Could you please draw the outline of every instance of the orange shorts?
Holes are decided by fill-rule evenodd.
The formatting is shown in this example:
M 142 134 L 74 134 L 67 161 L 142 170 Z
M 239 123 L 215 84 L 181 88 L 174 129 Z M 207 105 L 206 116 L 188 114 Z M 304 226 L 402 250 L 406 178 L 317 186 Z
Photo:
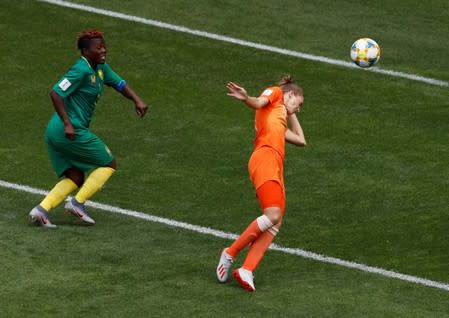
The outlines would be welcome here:
M 277 151 L 270 147 L 263 147 L 255 150 L 252 155 L 249 161 L 248 166 L 251 181 L 252 181 L 256 189 L 256 194 L 261 206 L 262 210 L 269 207 L 280 207 L 283 214 L 285 210 L 285 194 L 283 174 L 283 160 Z
M 248 169 L 251 181 L 252 181 L 256 189 L 256 190 L 266 182 L 271 180 L 277 182 L 281 187 L 284 191 L 283 166 L 283 159 L 276 150 L 270 147 L 262 147 L 255 150 L 251 156 L 248 165 Z
M 284 215 L 285 211 L 285 199 L 284 192 L 279 183 L 275 181 L 267 181 L 255 191 L 260 204 L 262 210 L 271 207 L 279 207 Z

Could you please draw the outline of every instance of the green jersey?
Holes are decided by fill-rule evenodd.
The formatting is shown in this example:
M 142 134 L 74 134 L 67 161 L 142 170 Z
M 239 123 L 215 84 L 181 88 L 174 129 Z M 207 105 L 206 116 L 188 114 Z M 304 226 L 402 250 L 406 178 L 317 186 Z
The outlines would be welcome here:
M 98 64 L 96 70 L 93 69 L 85 58 L 81 56 L 63 77 L 54 85 L 53 90 L 64 99 L 64 105 L 70 121 L 75 128 L 88 128 L 93 116 L 96 104 L 102 93 L 104 84 L 108 86 L 115 87 L 122 84 L 124 80 L 110 68 L 109 64 Z M 55 112 L 54 117 L 60 118 Z
M 122 91 L 127 83 L 112 70 L 108 64 L 98 64 L 94 71 L 85 58 L 81 56 L 63 77 L 54 85 L 53 90 L 64 99 L 64 106 L 70 121 L 75 129 L 75 140 L 70 140 L 65 137 L 64 129 L 64 125 L 59 115 L 55 112 L 50 120 L 45 134 L 49 155 L 54 169 L 58 176 L 62 176 L 67 169 L 74 167 L 86 171 L 98 167 L 105 166 L 113 160 L 113 155 L 103 141 L 89 130 L 89 126 L 92 119 L 96 104 L 103 91 L 103 85 L 114 87 L 117 91 Z

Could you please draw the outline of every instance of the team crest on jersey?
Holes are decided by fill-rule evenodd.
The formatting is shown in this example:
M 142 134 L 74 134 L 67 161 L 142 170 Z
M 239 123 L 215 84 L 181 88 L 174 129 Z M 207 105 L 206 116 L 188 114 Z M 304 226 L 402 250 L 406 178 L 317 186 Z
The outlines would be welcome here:
M 98 70 L 98 75 L 102 81 L 104 78 L 104 74 L 102 70 L 100 70 L 102 69 Z
M 91 76 L 91 82 L 92 84 L 96 84 L 96 75 L 94 74 L 92 75 Z

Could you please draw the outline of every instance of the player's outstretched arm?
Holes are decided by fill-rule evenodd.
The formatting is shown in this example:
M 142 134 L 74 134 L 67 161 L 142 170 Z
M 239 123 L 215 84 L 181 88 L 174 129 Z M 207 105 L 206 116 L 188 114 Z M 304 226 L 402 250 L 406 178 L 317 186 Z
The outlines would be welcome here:
M 269 101 L 267 97 L 253 97 L 248 95 L 245 89 L 232 82 L 230 82 L 226 84 L 226 86 L 229 90 L 229 94 L 228 92 L 227 95 L 235 98 L 243 102 L 244 103 L 249 107 L 253 109 L 257 109 L 261 108 L 265 106 L 269 103 Z
M 285 140 L 288 142 L 297 146 L 304 147 L 307 143 L 304 135 L 303 130 L 295 113 L 288 116 L 290 127 L 286 132 L 285 135 Z
M 147 111 L 148 110 L 148 106 L 134 91 L 131 87 L 127 84 L 122 91 L 122 95 L 129 99 L 134 101 L 135 105 L 135 109 L 137 114 L 139 117 L 143 117 Z

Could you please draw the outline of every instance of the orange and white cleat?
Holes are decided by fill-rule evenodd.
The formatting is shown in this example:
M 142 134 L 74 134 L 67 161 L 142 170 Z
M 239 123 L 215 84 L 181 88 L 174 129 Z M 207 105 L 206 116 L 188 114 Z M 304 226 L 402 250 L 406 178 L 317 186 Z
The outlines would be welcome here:
M 229 271 L 231 267 L 233 262 L 233 258 L 227 253 L 227 248 L 224 248 L 221 254 L 219 263 L 216 270 L 217 278 L 219 282 L 223 283 L 227 281 L 229 275 Z
M 250 292 L 254 292 L 255 290 L 255 286 L 253 280 L 254 277 L 252 272 L 243 268 L 244 267 L 240 267 L 240 268 L 234 270 L 233 273 L 234 278 L 240 283 L 241 287 L 249 291 Z

